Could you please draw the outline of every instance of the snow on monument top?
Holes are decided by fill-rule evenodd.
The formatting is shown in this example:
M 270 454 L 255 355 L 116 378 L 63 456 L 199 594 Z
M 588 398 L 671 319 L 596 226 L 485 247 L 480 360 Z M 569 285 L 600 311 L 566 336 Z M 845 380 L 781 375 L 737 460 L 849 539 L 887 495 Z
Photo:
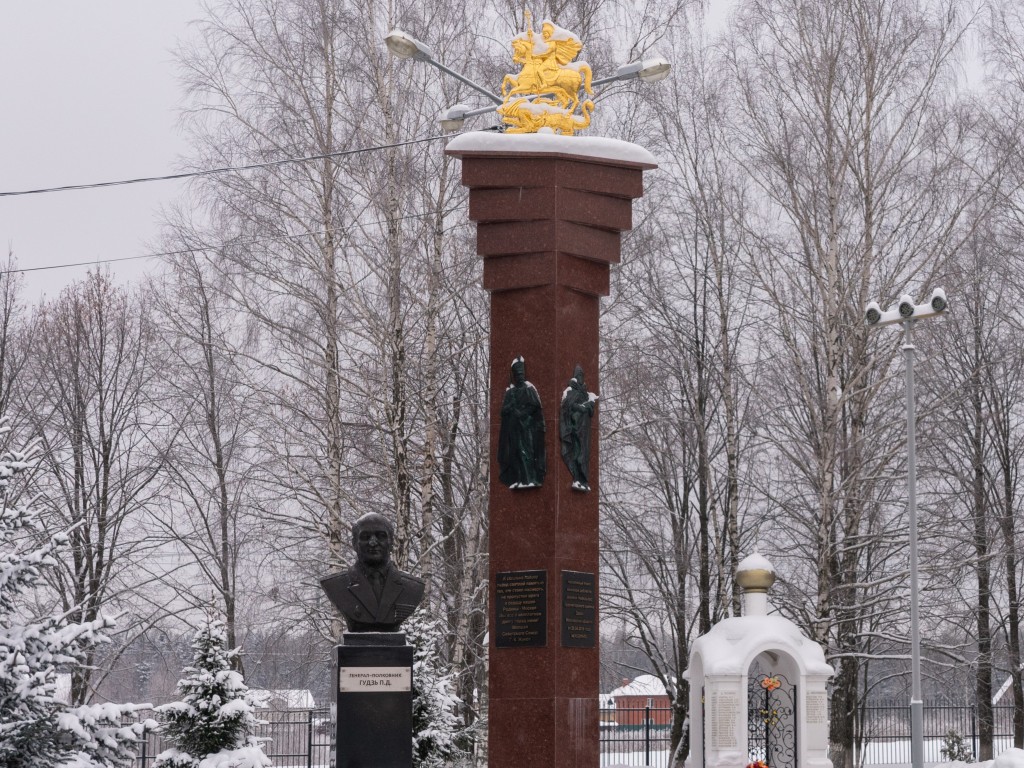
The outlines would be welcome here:
M 449 154 L 487 153 L 534 154 L 545 156 L 554 154 L 584 157 L 634 164 L 646 169 L 657 168 L 656 158 L 646 149 L 630 142 L 602 137 L 563 136 L 550 132 L 527 134 L 507 134 L 478 131 L 458 135 L 448 143 L 446 150 Z

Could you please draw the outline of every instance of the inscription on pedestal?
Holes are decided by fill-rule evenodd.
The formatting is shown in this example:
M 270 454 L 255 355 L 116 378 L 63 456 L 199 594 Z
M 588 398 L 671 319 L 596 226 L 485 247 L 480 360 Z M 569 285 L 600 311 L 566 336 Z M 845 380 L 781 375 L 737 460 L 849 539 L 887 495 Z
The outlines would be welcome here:
M 499 572 L 495 574 L 496 619 L 495 645 L 499 648 L 528 647 L 544 647 L 546 643 L 546 605 L 547 599 L 546 570 Z
M 808 724 L 827 724 L 827 695 L 823 692 L 808 692 L 806 695 L 806 703 L 807 707 L 806 720 Z
M 411 691 L 411 670 L 406 667 L 340 667 L 339 672 L 339 691 L 360 693 L 391 692 Z
M 595 574 L 586 572 L 562 571 L 562 618 L 561 641 L 563 647 L 584 648 L 594 648 L 596 640 L 596 591 Z
M 738 706 L 737 696 L 731 692 L 720 692 L 712 696 L 711 719 L 711 742 L 713 747 L 720 748 L 733 748 L 737 746 L 736 729 Z

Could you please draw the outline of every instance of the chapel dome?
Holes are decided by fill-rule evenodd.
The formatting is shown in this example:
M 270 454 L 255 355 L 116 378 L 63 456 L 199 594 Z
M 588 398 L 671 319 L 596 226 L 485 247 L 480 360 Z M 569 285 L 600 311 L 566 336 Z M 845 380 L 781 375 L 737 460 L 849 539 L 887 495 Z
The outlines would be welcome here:
M 737 567 L 736 576 L 736 581 L 745 592 L 766 593 L 776 580 L 774 568 L 764 556 L 755 552 L 742 560 Z

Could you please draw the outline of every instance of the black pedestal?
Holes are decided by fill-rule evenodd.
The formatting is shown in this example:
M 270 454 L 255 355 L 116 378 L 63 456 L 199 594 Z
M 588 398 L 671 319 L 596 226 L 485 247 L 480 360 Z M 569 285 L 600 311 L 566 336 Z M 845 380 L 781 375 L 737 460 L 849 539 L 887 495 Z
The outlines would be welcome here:
M 410 768 L 412 764 L 412 680 L 413 647 L 405 644 L 404 632 L 389 633 L 345 633 L 342 644 L 337 646 L 337 663 L 335 684 L 337 693 L 336 747 L 337 751 L 337 768 Z

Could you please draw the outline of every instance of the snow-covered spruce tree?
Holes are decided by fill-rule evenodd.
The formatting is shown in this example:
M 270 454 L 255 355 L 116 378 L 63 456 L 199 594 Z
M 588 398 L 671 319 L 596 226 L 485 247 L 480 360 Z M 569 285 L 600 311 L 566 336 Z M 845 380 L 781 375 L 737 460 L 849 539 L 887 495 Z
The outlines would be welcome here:
M 453 673 L 444 669 L 442 661 L 443 637 L 437 620 L 429 618 L 421 608 L 403 624 L 403 628 L 414 648 L 413 675 L 414 694 L 413 703 L 413 768 L 449 768 L 463 764 L 470 756 L 460 745 L 460 738 L 463 734 L 463 726 L 455 711 L 461 702 L 454 692 Z
M 184 668 L 183 675 L 176 688 L 182 700 L 160 706 L 156 710 L 162 721 L 162 730 L 174 746 L 158 755 L 154 768 L 258 768 L 272 764 L 252 732 L 257 722 L 249 692 L 240 674 L 232 670 L 232 658 L 237 655 L 239 649 L 228 649 L 226 629 L 223 622 L 208 616 L 196 635 L 192 645 L 194 652 L 192 664 Z
M 12 453 L 0 458 L 0 765 L 10 768 L 94 768 L 130 765 L 136 756 L 135 743 L 146 727 L 155 727 L 153 720 L 122 726 L 123 718 L 148 705 L 104 704 L 69 707 L 55 699 L 57 672 L 82 664 L 87 650 L 107 640 L 103 632 L 113 622 L 104 616 L 83 624 L 70 623 L 63 614 L 33 617 L 26 606 L 46 602 L 33 597 L 47 568 L 55 566 L 55 558 L 68 541 L 63 534 L 43 541 L 38 513 L 26 504 L 9 504 L 8 490 L 13 477 L 30 466 L 30 451 Z

